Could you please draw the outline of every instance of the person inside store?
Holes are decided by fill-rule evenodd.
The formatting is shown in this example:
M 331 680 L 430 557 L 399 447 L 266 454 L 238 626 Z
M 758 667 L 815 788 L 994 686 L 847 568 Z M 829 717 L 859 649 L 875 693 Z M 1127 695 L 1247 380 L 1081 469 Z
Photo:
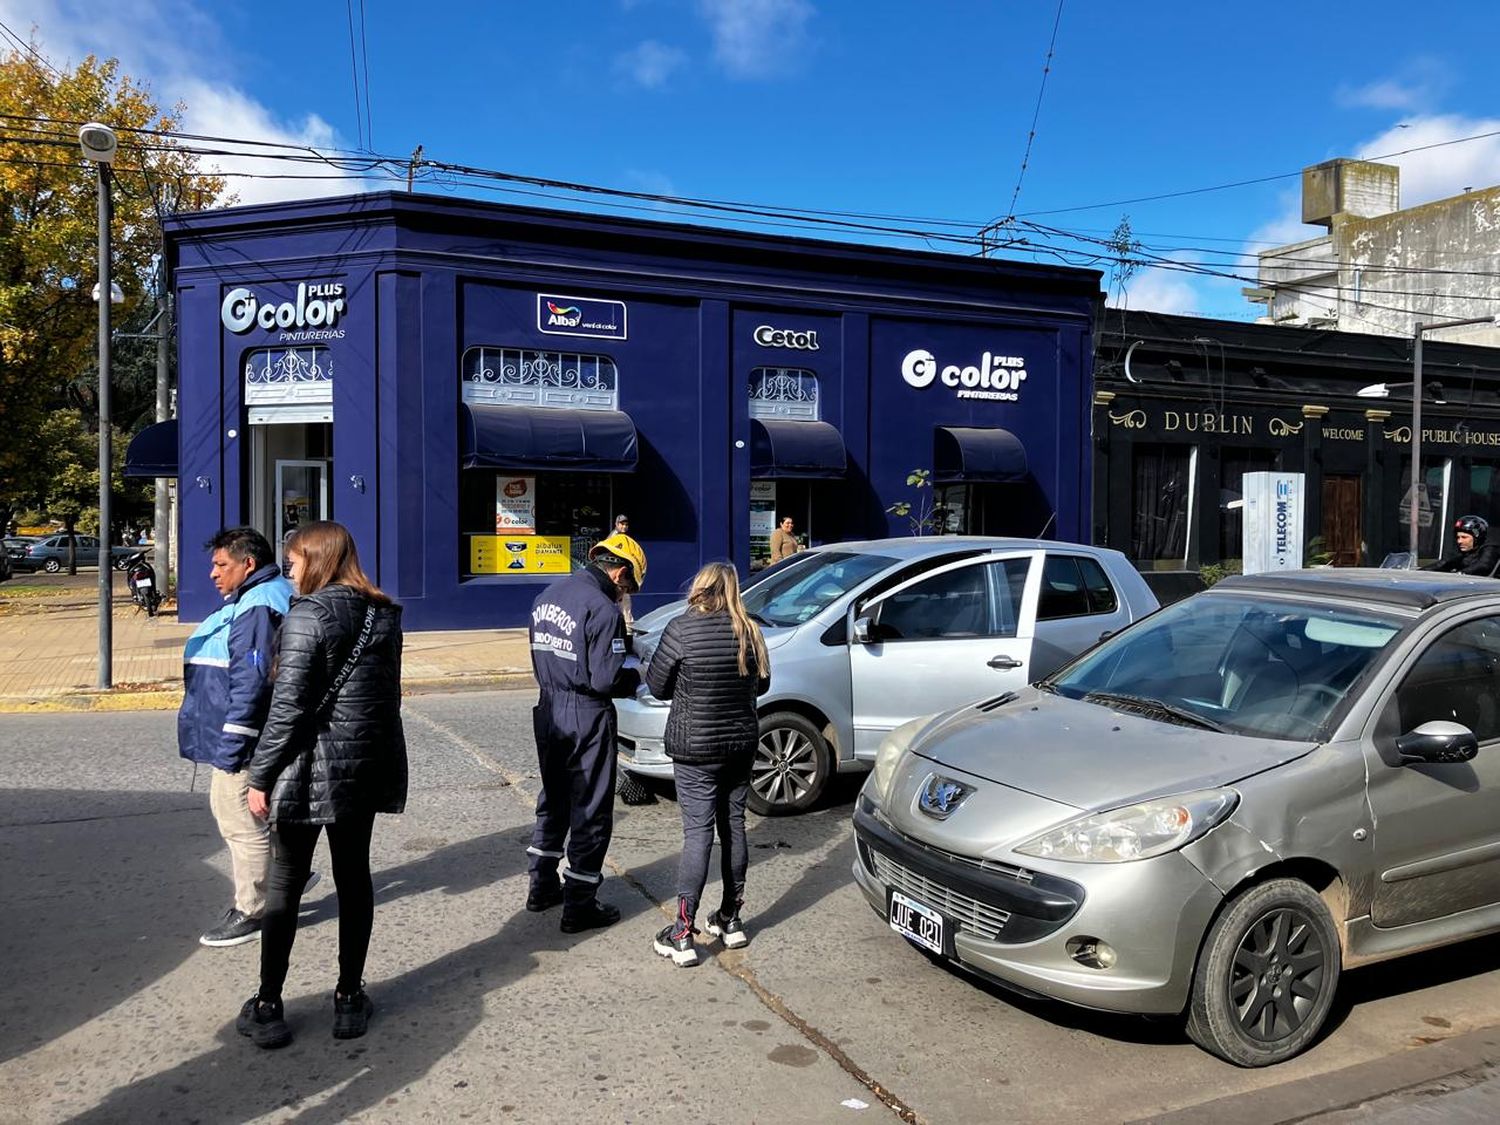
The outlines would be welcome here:
M 298 593 L 283 618 L 270 708 L 249 766 L 248 806 L 252 814 L 269 821 L 272 862 L 263 921 L 259 989 L 242 1007 L 235 1028 L 261 1048 L 283 1047 L 293 1038 L 283 1011 L 282 993 L 297 929 L 300 902 L 319 835 L 326 829 L 338 904 L 338 975 L 333 997 L 333 1037 L 347 1040 L 365 1035 L 374 1008 L 362 980 L 373 928 L 374 900 L 370 863 L 372 830 L 377 813 L 402 813 L 407 800 L 408 762 L 401 714 L 402 609 L 373 584 L 361 567 L 354 541 L 346 527 L 330 520 L 303 523 L 286 543 L 286 567 Z
M 631 597 L 627 591 L 620 596 L 619 606 L 628 631 L 634 624 L 634 620 Z M 630 525 L 628 516 L 622 513 L 615 516 L 613 528 L 613 535 L 630 537 Z
M 591 547 L 587 566 L 549 585 L 534 601 L 529 624 L 531 658 L 540 696 L 532 714 L 541 781 L 529 857 L 528 911 L 541 912 L 562 904 L 560 928 L 566 934 L 614 925 L 621 917 L 618 907 L 598 899 L 604 860 L 612 834 L 616 760 L 616 715 L 614 699 L 632 695 L 640 683 L 639 662 L 634 656 L 619 604 L 622 595 L 639 590 L 646 571 L 646 554 L 631 536 L 616 533 Z M 568 868 L 558 872 L 564 857 Z
M 784 515 L 771 537 L 771 564 L 773 565 L 801 550 L 801 545 L 793 533 L 794 523 L 792 516 Z
M 647 683 L 655 698 L 671 701 L 665 732 L 665 750 L 674 763 L 675 784 L 683 827 L 683 847 L 679 864 L 676 918 L 654 936 L 654 951 L 682 968 L 697 964 L 694 921 L 707 879 L 712 843 L 717 832 L 721 856 L 721 906 L 707 917 L 707 930 L 728 948 L 740 948 L 749 942 L 741 920 L 748 860 L 744 821 L 751 767 L 759 736 L 756 698 L 769 689 L 770 666 L 764 639 L 742 601 L 736 570 L 728 563 L 716 562 L 703 566 L 690 585 L 687 610 L 668 623 L 647 670 Z
M 1478 515 L 1465 515 L 1455 521 L 1454 528 L 1457 551 L 1424 569 L 1480 576 L 1495 576 L 1500 564 L 1500 544 L 1487 542 L 1488 522 Z

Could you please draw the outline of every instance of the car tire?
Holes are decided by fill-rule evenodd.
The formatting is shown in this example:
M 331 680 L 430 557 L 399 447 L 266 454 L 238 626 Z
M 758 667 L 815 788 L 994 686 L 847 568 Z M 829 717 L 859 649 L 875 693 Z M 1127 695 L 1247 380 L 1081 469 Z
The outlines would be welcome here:
M 807 718 L 792 712 L 773 712 L 760 717 L 758 742 L 752 761 L 748 807 L 758 815 L 771 816 L 801 813 L 813 807 L 824 793 L 832 770 L 829 746 L 819 730 Z
M 1198 960 L 1186 1022 L 1186 1034 L 1203 1049 L 1242 1068 L 1268 1066 L 1290 1058 L 1308 1047 L 1321 1031 L 1336 992 L 1341 968 L 1339 932 L 1322 898 L 1301 880 L 1282 878 L 1251 886 L 1231 900 L 1211 927 Z
M 58 573 L 63 568 L 61 563 L 58 559 L 50 558 L 44 562 L 43 568 L 47 573 L 52 574 Z

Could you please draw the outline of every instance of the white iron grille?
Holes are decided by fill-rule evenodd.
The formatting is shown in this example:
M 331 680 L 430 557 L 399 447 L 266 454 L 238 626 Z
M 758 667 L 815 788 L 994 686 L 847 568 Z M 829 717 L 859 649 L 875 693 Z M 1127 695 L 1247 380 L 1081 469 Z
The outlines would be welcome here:
M 954 919 L 960 929 L 967 930 L 986 940 L 996 941 L 1011 917 L 1009 912 L 994 907 L 933 881 L 871 848 L 876 876 L 884 883 Z

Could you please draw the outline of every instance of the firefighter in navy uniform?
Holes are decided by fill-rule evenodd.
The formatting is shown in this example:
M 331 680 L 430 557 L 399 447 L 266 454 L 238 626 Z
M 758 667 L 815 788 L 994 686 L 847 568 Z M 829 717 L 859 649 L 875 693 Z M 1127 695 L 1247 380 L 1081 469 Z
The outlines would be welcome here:
M 590 549 L 590 565 L 550 585 L 534 602 L 530 627 L 531 657 L 541 696 L 533 714 L 542 786 L 529 856 L 530 880 L 526 909 L 536 912 L 563 903 L 561 929 L 569 934 L 606 926 L 620 920 L 619 908 L 597 900 L 604 858 L 611 838 L 616 767 L 616 713 L 612 699 L 631 695 L 641 681 L 619 602 L 622 596 L 638 590 L 646 572 L 646 558 L 637 541 L 618 532 Z M 559 880 L 559 864 L 565 854 L 569 864 Z

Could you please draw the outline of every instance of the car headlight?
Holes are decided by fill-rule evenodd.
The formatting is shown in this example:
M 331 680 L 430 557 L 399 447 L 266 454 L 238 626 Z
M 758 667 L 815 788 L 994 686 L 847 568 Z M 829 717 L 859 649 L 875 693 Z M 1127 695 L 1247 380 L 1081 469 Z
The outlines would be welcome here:
M 1171 852 L 1197 839 L 1228 817 L 1238 803 L 1238 794 L 1233 789 L 1215 789 L 1150 800 L 1106 812 L 1086 815 L 1032 838 L 1013 850 L 1027 856 L 1088 863 L 1117 863 L 1145 859 Z
M 885 804 L 890 783 L 894 776 L 896 764 L 910 745 L 917 732 L 928 723 L 930 716 L 924 716 L 900 725 L 884 738 L 878 747 L 873 770 L 873 782 L 876 795 L 881 804 Z

